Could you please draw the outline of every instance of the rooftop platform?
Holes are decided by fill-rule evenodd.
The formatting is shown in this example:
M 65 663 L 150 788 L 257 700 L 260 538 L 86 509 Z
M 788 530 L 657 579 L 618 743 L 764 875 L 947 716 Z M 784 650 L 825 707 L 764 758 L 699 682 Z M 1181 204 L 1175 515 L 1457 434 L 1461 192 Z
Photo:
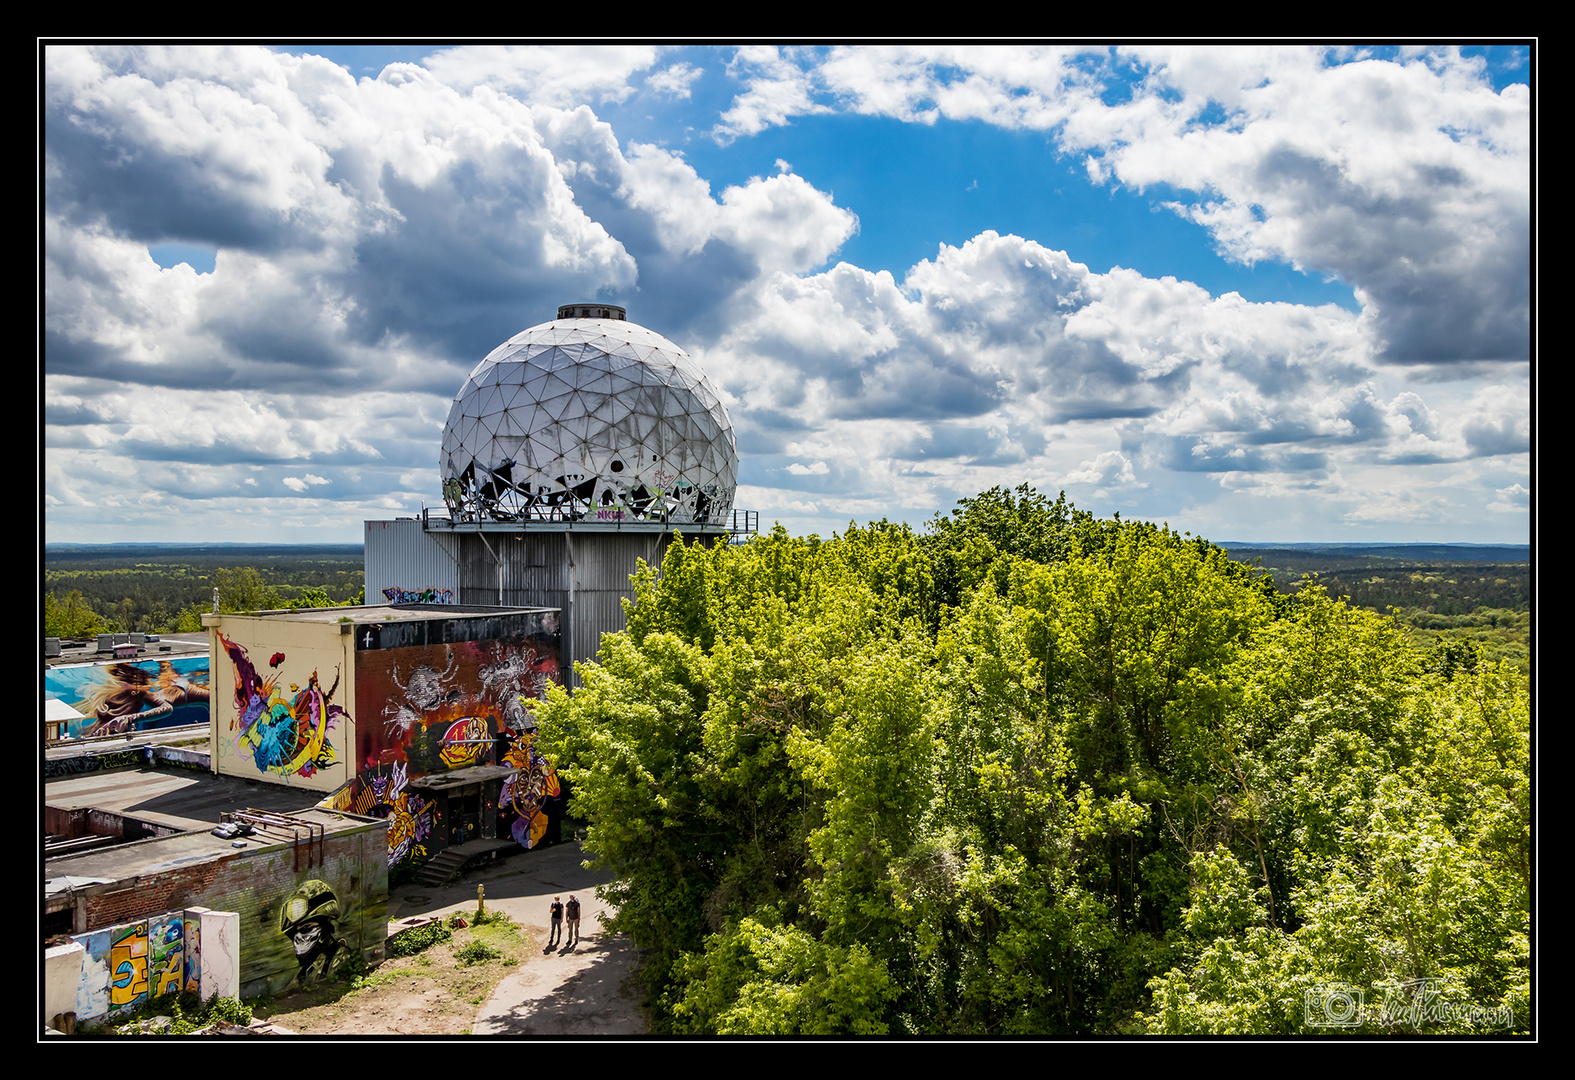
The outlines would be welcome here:
M 155 823 L 188 830 L 209 829 L 221 823 L 221 813 L 249 808 L 299 814 L 322 800 L 324 792 L 214 774 L 196 770 L 139 768 L 93 773 L 46 782 L 43 802 L 67 810 L 86 807 L 111 810 Z
M 316 834 L 325 836 L 366 827 L 373 820 L 353 814 L 315 809 L 323 793 L 197 772 L 135 769 L 53 781 L 45 785 L 45 804 L 68 809 L 83 807 L 114 811 L 143 820 L 186 830 L 178 834 L 135 841 L 46 860 L 44 870 L 45 879 L 121 880 L 236 852 L 233 840 L 213 835 L 210 830 L 221 823 L 221 814 L 252 810 L 288 815 Z M 240 838 L 248 848 L 257 849 L 291 842 L 291 831 L 275 829 Z
M 206 654 L 209 650 L 207 632 L 152 635 L 112 634 L 82 640 L 60 639 L 60 655 L 45 655 L 45 668 L 65 667 L 88 664 L 106 664 L 122 660 L 140 661 L 173 659 L 178 657 Z M 137 648 L 134 656 L 118 657 L 115 651 L 116 645 L 135 644 Z M 99 637 L 110 639 L 111 643 L 108 648 L 101 648 Z

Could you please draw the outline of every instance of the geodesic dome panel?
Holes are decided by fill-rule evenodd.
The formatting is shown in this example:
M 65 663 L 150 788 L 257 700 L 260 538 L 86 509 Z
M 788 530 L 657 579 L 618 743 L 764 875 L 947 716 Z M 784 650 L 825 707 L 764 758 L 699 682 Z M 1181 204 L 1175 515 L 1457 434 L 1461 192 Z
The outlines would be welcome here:
M 683 523 L 724 523 L 731 511 L 737 484 L 737 444 L 725 409 L 717 393 L 692 359 L 677 345 L 642 326 L 615 318 L 563 318 L 527 329 L 496 348 L 472 372 L 453 402 L 444 432 L 440 460 L 445 501 L 461 519 L 626 521 L 661 520 Z

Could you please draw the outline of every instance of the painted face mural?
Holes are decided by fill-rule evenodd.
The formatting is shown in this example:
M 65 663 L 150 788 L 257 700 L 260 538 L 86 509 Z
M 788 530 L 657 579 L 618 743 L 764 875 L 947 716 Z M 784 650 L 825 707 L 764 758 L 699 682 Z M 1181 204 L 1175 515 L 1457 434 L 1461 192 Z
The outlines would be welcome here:
M 549 765 L 527 746 L 511 755 L 503 746 L 514 744 L 532 723 L 527 701 L 559 677 L 554 624 L 549 629 L 480 640 L 378 647 L 363 644 L 355 658 L 355 706 L 358 717 L 382 716 L 383 723 L 361 723 L 355 731 L 358 774 L 346 805 L 357 813 L 387 818 L 389 866 L 427 857 L 454 840 L 456 826 L 499 837 L 515 834 L 527 848 L 539 842 L 549 826 L 541 805 L 558 789 Z M 507 795 L 498 792 L 496 772 L 475 783 L 483 790 L 466 820 L 438 821 L 441 803 L 416 794 L 422 777 L 494 763 L 523 768 L 530 776 L 503 780 Z M 523 813 L 523 825 L 512 820 Z
M 277 685 L 280 671 L 262 678 L 250 661 L 245 649 L 219 634 L 219 639 L 234 664 L 236 717 L 231 718 L 231 730 L 239 730 L 235 745 L 250 755 L 259 770 L 310 777 L 338 760 L 328 736 L 337 719 L 350 719 L 343 708 L 331 702 L 339 684 L 338 672 L 330 689 L 322 690 L 315 669 L 303 689 L 291 683 L 289 700 L 284 699 Z M 270 665 L 283 664 L 284 654 L 276 653 Z
M 486 717 L 475 716 L 462 719 L 451 725 L 443 736 L 440 756 L 443 763 L 451 769 L 479 763 L 486 755 L 492 746 Z
M 124 733 L 128 731 L 207 722 L 209 697 L 208 661 L 205 656 L 168 660 L 118 663 L 107 665 L 51 669 L 45 673 L 45 691 L 70 704 L 89 719 L 68 725 L 65 733 L 75 737 Z
M 511 825 L 511 835 L 528 850 L 538 844 L 550 824 L 545 809 L 547 800 L 560 795 L 560 786 L 553 766 L 534 747 L 535 732 L 528 730 L 512 741 L 503 762 L 520 770 L 505 782 L 500 793 L 500 804 L 512 809 L 517 816 Z
M 279 930 L 291 940 L 299 968 L 296 981 L 305 986 L 330 977 L 335 969 L 348 956 L 349 944 L 335 934 L 340 912 L 339 903 L 333 891 L 326 883 L 316 879 L 306 881 L 282 904 Z

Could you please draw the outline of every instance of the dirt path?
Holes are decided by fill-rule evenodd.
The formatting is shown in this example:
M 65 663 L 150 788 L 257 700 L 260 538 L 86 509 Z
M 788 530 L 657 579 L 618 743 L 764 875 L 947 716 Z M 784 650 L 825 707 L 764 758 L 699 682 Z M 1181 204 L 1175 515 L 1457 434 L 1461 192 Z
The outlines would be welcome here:
M 391 924 L 410 917 L 475 912 L 477 884 L 484 886 L 487 910 L 506 912 L 516 926 L 499 933 L 492 926 L 480 930 L 506 954 L 504 959 L 461 967 L 448 944 L 438 944 L 416 956 L 387 961 L 355 992 L 317 992 L 280 1000 L 258 1014 L 302 1034 L 557 1035 L 638 1035 L 648 1030 L 636 994 L 623 992 L 635 958 L 627 940 L 604 933 L 600 922 L 607 909 L 593 891 L 603 879 L 583 869 L 580 845 L 570 842 L 536 852 L 523 852 L 441 889 L 409 884 L 392 891 L 389 906 Z M 582 901 L 581 943 L 573 949 L 546 950 L 549 905 L 556 894 L 566 902 L 572 893 Z

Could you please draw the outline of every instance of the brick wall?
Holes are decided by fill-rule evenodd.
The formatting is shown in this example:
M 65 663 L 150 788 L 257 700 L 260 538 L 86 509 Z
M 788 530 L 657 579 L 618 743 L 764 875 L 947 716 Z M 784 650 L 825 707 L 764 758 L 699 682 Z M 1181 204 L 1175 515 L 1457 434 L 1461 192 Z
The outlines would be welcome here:
M 282 906 L 307 881 L 323 882 L 333 891 L 338 911 L 336 931 L 348 950 L 359 951 L 368 963 L 382 960 L 387 914 L 386 824 L 379 821 L 358 829 L 331 834 L 307 857 L 305 844 L 298 853 L 289 845 L 243 850 L 126 879 L 90 890 L 83 898 L 87 930 L 129 922 L 199 905 L 240 915 L 242 992 L 249 996 L 264 992 L 281 992 L 297 974 L 291 941 L 279 929 Z

